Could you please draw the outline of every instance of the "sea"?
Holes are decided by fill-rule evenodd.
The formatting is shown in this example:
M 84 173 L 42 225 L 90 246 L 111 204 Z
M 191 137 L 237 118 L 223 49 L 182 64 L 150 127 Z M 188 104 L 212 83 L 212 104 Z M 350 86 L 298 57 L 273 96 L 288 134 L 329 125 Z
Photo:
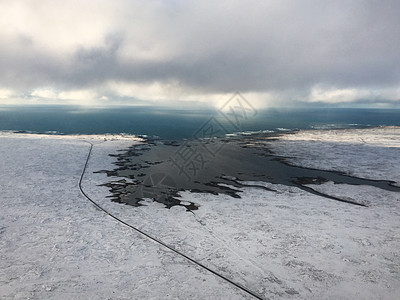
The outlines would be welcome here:
M 369 109 L 347 108 L 272 108 L 260 110 L 241 110 L 224 112 L 217 109 L 187 109 L 141 106 L 143 107 L 129 107 L 85 108 L 77 106 L 47 106 L 0 106 L 0 130 L 8 130 L 22 132 L 62 134 L 117 134 L 121 133 L 137 135 L 143 135 L 165 139 L 189 139 L 207 128 L 216 136 L 235 134 L 250 134 L 256 132 L 281 131 L 303 129 L 326 129 L 359 128 L 378 126 L 400 126 L 400 109 Z

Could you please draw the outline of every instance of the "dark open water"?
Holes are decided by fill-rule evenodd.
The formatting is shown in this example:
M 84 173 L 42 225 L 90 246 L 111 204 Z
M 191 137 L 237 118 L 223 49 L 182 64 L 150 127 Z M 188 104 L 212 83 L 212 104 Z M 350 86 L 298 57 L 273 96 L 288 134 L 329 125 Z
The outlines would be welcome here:
M 104 109 L 94 108 L 87 109 L 71 106 L 43 106 L 21 107 L 0 107 L 0 130 L 30 131 L 35 132 L 55 132 L 59 134 L 87 134 L 124 133 L 140 135 L 156 136 L 166 139 L 173 139 L 190 138 L 210 120 L 219 128 L 216 134 L 222 136 L 227 133 L 284 129 L 340 128 L 363 127 L 385 125 L 400 125 L 400 109 L 337 109 L 332 108 L 322 109 L 273 109 L 254 111 L 250 112 L 246 115 L 222 115 L 218 110 L 208 109 L 197 110 L 183 109 L 171 109 L 152 107 L 117 107 Z

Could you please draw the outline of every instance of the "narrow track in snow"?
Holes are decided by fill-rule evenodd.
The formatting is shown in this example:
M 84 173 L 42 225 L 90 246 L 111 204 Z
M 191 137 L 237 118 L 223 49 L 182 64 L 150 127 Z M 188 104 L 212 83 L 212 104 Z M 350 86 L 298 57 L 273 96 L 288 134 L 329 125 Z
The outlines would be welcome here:
M 85 192 L 82 187 L 82 183 L 89 161 L 92 151 L 94 144 L 85 140 L 86 143 L 90 144 L 90 148 L 87 156 L 86 161 L 81 174 L 80 179 L 78 184 L 80 191 L 86 199 L 90 201 L 94 206 L 105 213 L 109 216 L 114 219 L 118 222 L 134 230 L 140 234 L 173 252 L 178 255 L 183 257 L 192 263 L 204 269 L 220 278 L 241 290 L 257 299 L 264 300 L 264 298 L 259 295 L 255 292 L 238 283 L 237 283 L 230 279 L 206 266 L 200 262 L 177 250 L 172 246 L 167 244 L 155 237 L 124 221 L 119 218 L 108 211 L 92 199 Z

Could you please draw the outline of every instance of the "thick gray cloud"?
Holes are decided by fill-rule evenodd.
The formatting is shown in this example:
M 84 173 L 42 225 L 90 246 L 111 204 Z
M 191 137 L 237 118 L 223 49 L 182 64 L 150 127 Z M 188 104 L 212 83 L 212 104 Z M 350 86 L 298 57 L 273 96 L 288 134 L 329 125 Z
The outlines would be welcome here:
M 40 7 L 37 1 L 0 1 L 0 10 L 6 14 L 0 23 L 0 88 L 24 92 L 45 88 L 59 91 L 70 90 L 94 90 L 112 97 L 118 90 L 106 90 L 110 83 L 138 86 L 175 84 L 184 95 L 193 93 L 218 94 L 236 91 L 259 93 L 272 93 L 283 97 L 310 96 L 315 89 L 325 89 L 330 92 L 318 95 L 338 95 L 331 91 L 355 90 L 353 99 L 358 101 L 357 90 L 365 97 L 367 91 L 374 95 L 371 99 L 390 97 L 400 101 L 400 20 L 398 16 L 400 2 L 395 0 L 377 1 L 368 0 L 338 1 L 218 1 L 122 1 L 86 1 L 41 1 Z M 131 92 L 132 98 L 136 96 L 134 87 Z

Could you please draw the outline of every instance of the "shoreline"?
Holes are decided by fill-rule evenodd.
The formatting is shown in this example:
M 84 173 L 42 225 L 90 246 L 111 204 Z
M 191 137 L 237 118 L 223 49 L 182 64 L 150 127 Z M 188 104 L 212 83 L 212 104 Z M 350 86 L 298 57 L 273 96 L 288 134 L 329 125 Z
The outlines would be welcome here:
M 51 134 L 44 132 L 45 133 L 30 132 L 20 131 L 4 130 L 0 132 L 0 137 L 9 137 L 32 138 L 45 139 L 43 138 L 56 139 L 76 139 L 80 140 L 84 139 L 95 140 L 102 140 L 104 141 L 109 140 L 113 141 L 114 140 L 122 140 L 127 141 L 131 140 L 135 142 L 138 141 L 142 141 L 143 137 L 127 134 L 122 133 L 118 134 L 107 134 L 109 133 L 103 134 Z
M 149 136 L 140 134 L 118 133 L 87 134 L 82 134 L 78 133 L 74 134 L 67 134 L 51 131 L 38 132 L 26 130 L 0 130 L 0 136 L 9 136 L 14 135 L 23 137 L 25 136 L 47 138 L 55 137 L 56 138 L 83 138 L 102 139 L 106 138 L 126 140 L 133 139 L 146 139 L 166 141 L 172 141 L 176 140 L 180 141 L 185 140 L 193 140 L 193 138 L 161 138 L 157 136 Z M 278 128 L 274 130 L 241 131 L 226 134 L 223 136 L 215 137 L 219 139 L 240 138 L 263 136 L 281 136 L 294 134 L 300 132 L 327 132 L 356 131 L 367 131 L 379 129 L 388 130 L 394 129 L 395 130 L 400 129 L 400 126 L 388 126 L 384 125 L 374 126 L 360 125 L 360 128 L 349 127 L 347 128 L 317 128 L 300 129 Z

